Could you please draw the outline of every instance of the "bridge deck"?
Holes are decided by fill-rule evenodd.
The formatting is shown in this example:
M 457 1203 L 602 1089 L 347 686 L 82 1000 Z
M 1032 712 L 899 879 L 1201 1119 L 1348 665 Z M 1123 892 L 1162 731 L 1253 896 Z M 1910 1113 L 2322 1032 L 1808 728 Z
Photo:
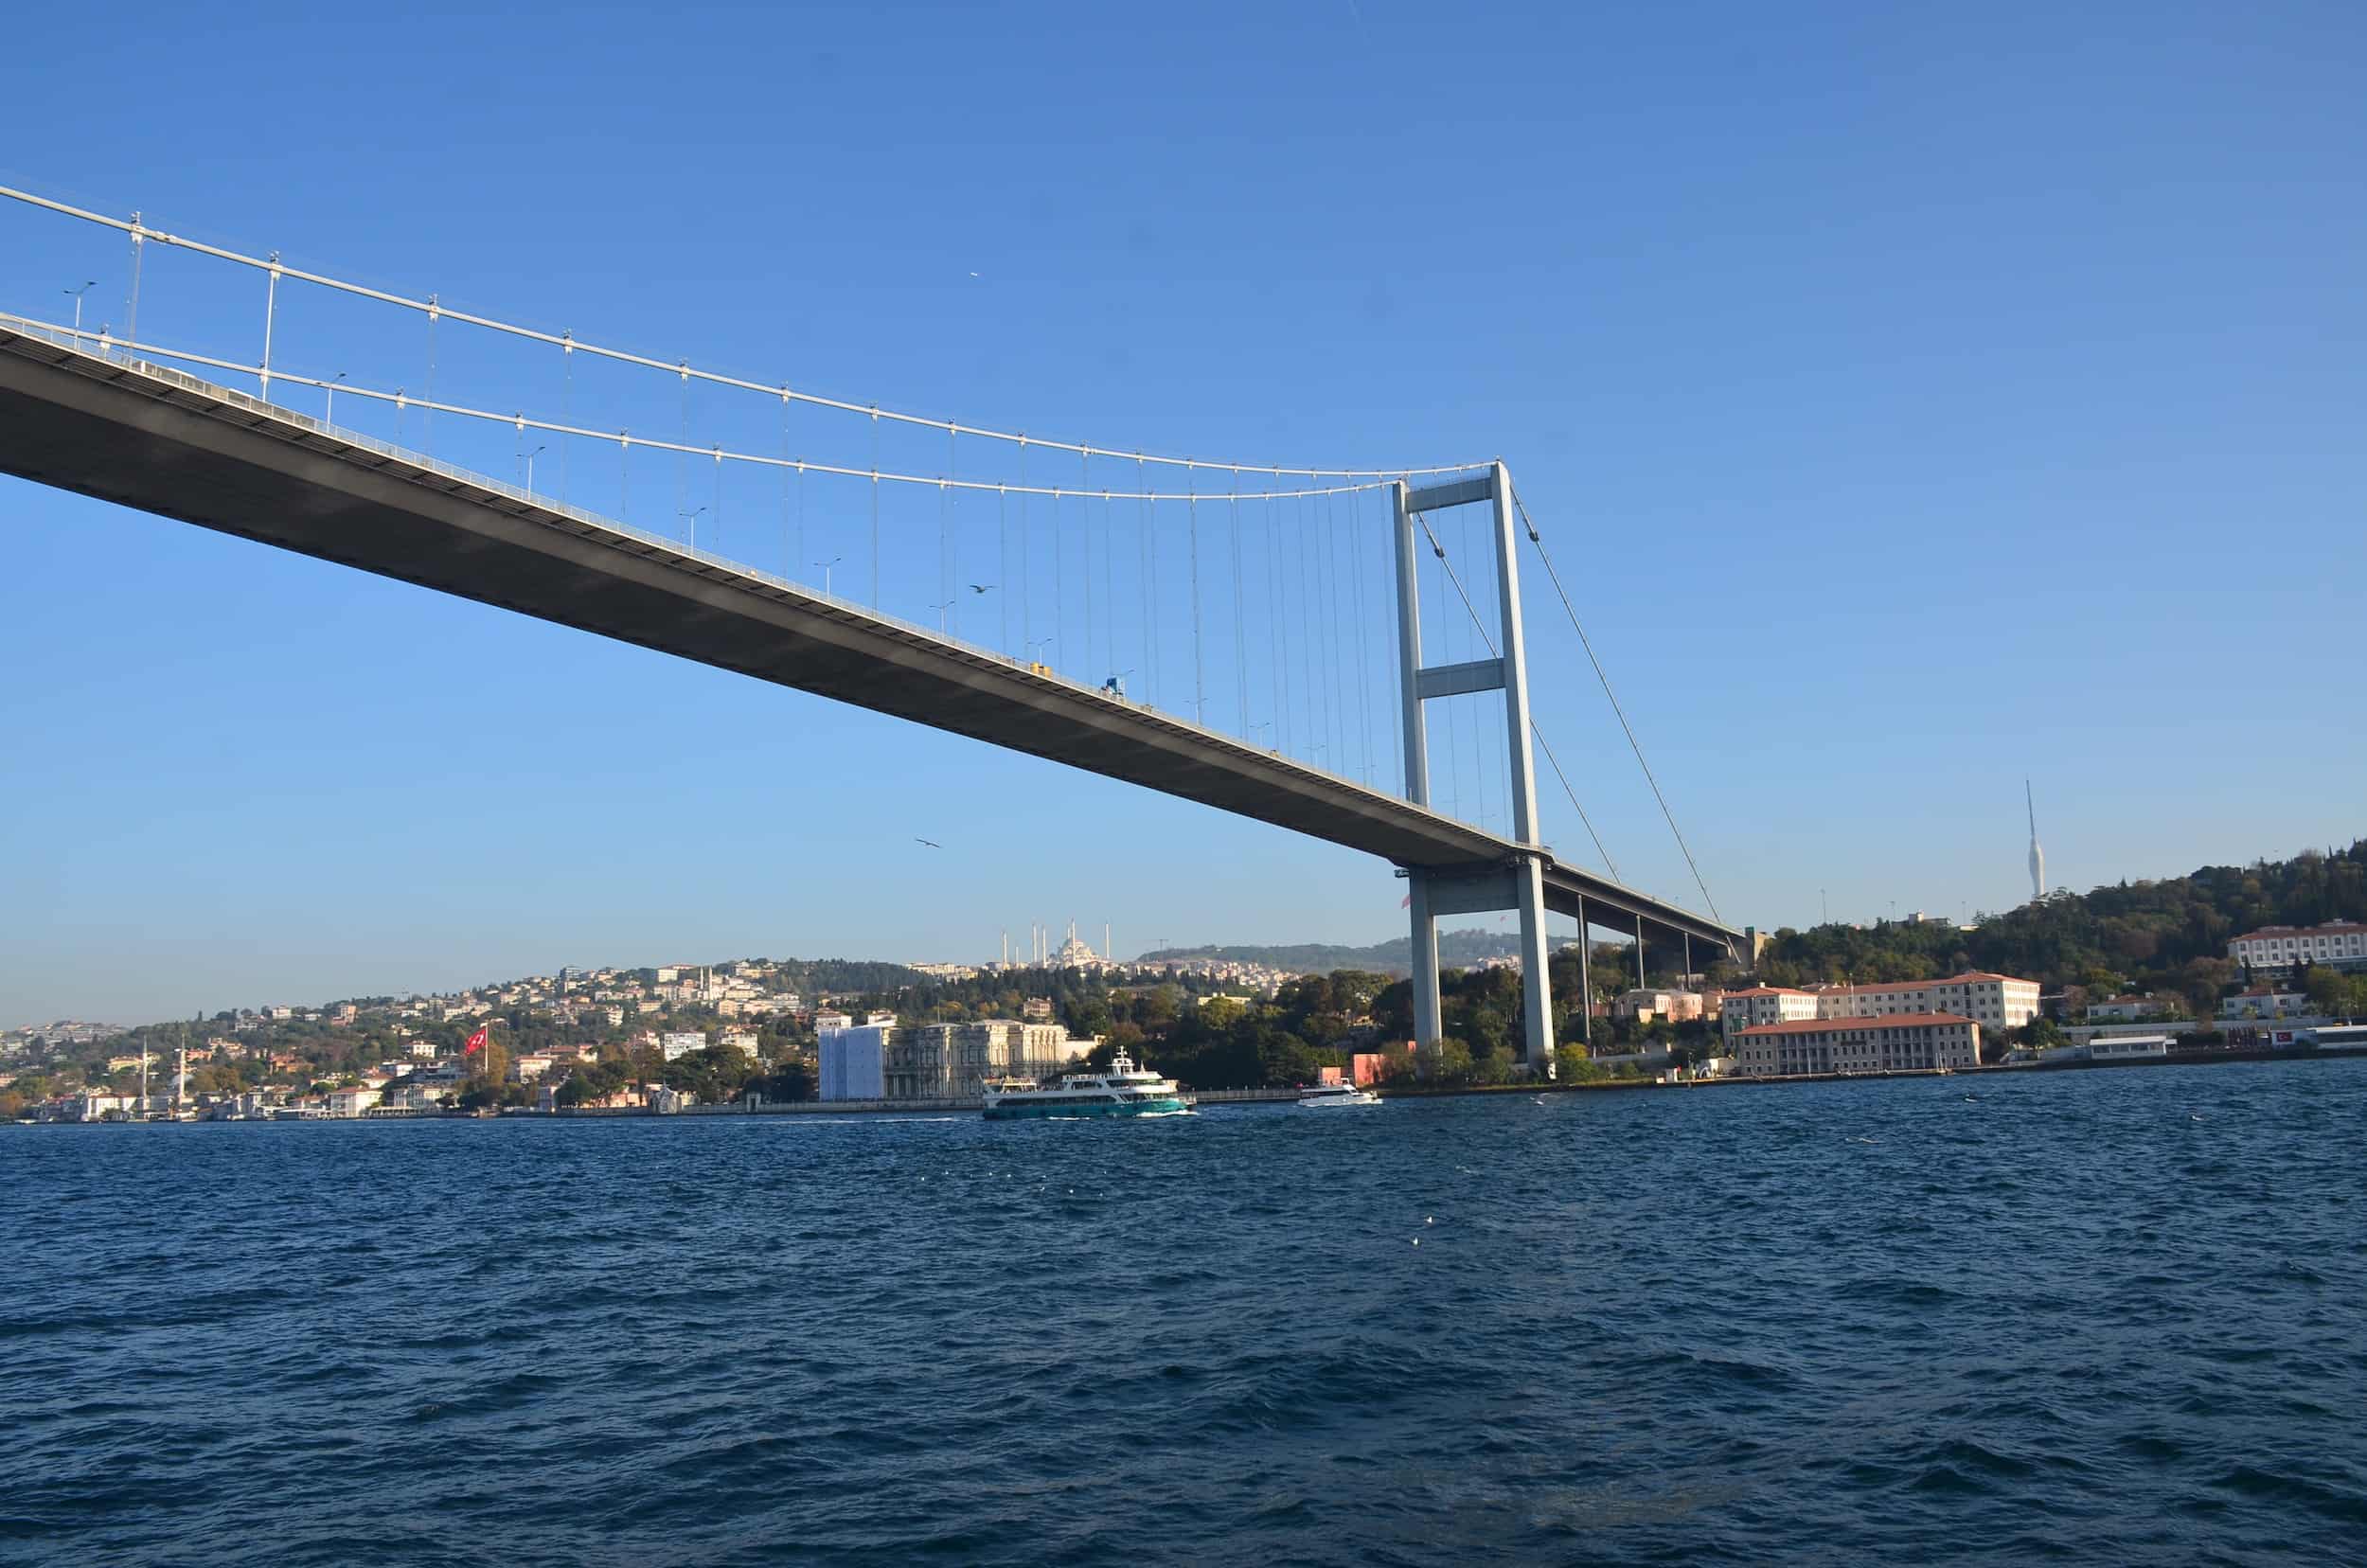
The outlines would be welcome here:
M 0 323 L 0 472 L 616 638 L 1143 785 L 1415 867 L 1498 865 L 1517 852 L 1514 844 L 1406 801 L 1162 712 L 754 570 L 379 442 L 171 369 L 91 351 L 21 323 Z M 1726 946 L 1735 934 L 1702 917 L 1548 860 L 1548 904 L 1561 913 L 1626 920 Z

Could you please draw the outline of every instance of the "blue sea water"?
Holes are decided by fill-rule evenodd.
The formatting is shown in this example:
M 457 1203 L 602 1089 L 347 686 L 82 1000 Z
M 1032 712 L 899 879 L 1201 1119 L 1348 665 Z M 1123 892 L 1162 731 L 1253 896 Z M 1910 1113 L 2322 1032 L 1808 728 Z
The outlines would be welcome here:
M 0 1559 L 125 1563 L 1754 1563 L 1775 1561 L 2359 1563 L 2367 1552 L 2367 1067 L 2305 1063 L 1393 1103 L 1366 1112 L 1240 1108 L 1167 1120 L 1066 1124 L 813 1117 L 0 1130 Z

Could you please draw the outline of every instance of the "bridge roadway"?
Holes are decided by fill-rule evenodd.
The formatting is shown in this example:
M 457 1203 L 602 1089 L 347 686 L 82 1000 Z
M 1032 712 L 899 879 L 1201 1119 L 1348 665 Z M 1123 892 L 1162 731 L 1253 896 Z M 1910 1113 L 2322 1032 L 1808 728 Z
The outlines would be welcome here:
M 15 319 L 0 321 L 0 472 L 619 639 L 1135 783 L 1429 871 L 1486 873 L 1514 861 L 1517 845 L 1429 810 L 1149 707 L 479 475 L 469 473 L 163 366 L 100 353 Z M 1706 918 L 1549 858 L 1544 878 L 1549 908 L 1606 924 L 1730 947 L 1737 934 Z

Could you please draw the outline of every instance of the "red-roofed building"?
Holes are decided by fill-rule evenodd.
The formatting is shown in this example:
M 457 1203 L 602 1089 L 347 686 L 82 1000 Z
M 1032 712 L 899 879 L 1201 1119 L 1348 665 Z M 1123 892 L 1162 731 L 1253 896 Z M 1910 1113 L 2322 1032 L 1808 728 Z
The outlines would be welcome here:
M 1806 1019 L 1755 1025 L 1729 1035 L 1729 1049 L 1737 1077 L 1974 1068 L 1980 1064 L 1981 1025 L 1968 1017 L 1942 1012 L 1914 1012 L 1849 1019 Z

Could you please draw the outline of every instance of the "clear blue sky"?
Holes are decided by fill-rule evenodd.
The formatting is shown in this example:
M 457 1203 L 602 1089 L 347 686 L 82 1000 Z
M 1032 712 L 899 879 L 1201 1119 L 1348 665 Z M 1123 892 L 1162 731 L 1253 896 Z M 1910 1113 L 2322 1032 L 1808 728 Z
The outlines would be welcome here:
M 34 9 L 15 20 L 0 178 L 120 214 L 584 336 L 888 404 L 1130 446 L 1374 466 L 1504 454 L 1538 509 L 1726 917 L 1765 926 L 1902 911 L 2002 908 L 2023 897 L 2022 776 L 2034 776 L 2053 881 L 2078 887 L 2347 839 L 2367 829 L 2367 725 L 2357 722 L 2367 428 L 2367 18 L 2354 6 L 1566 7 L 1475 10 L 1343 3 L 1237 8 L 424 9 Z M 981 958 L 1031 919 L 1114 922 L 1118 943 L 1381 938 L 1402 929 L 1387 867 L 1255 825 L 813 698 L 9 480 L 0 608 L 15 678 L 0 686 L 0 1025 L 74 1013 L 120 1020 L 482 980 L 557 965 L 771 953 Z M 1540 717 L 1630 882 L 1690 899 L 1686 873 L 1535 569 L 1527 584 Z M 0 308 L 46 314 L 87 276 L 95 318 L 121 314 L 123 245 L 0 210 Z M 400 379 L 412 326 L 339 328 L 293 302 L 279 351 L 303 367 Z M 250 336 L 260 300 L 159 267 L 142 323 L 223 343 Z M 555 384 L 454 344 L 438 390 L 550 403 Z M 935 503 L 903 500 L 900 566 L 920 596 L 936 582 Z M 1548 778 L 1548 837 L 1575 860 L 1593 857 Z M 813 528 L 859 541 L 858 497 Z M 842 423 L 835 456 L 870 460 Z

